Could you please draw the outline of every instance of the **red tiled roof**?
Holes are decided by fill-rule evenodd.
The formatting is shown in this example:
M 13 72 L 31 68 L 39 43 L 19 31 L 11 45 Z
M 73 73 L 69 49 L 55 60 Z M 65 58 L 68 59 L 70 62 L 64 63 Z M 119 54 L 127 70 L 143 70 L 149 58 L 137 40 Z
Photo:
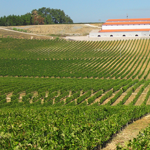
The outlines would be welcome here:
M 150 18 L 135 18 L 131 19 L 109 19 L 105 22 L 109 21 L 113 21 L 111 22 L 116 21 L 114 22 L 119 21 L 117 22 L 124 21 L 128 21 L 126 22 L 131 21 L 150 21 Z
M 112 29 L 114 30 L 111 29 L 109 30 L 101 30 L 98 32 L 128 32 L 141 31 L 150 31 L 150 29 Z
M 135 24 L 150 24 L 150 21 L 145 22 L 147 21 L 144 22 L 144 21 L 140 22 L 107 22 L 102 25 L 122 25 Z

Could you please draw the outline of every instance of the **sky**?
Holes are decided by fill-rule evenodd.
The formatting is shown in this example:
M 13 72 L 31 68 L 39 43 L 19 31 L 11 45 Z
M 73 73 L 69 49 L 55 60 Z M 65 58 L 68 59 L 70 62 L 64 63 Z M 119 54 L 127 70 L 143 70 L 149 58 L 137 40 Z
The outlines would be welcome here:
M 32 11 L 34 9 L 38 9 L 43 7 L 64 10 L 65 14 L 69 16 L 75 22 L 73 23 L 86 22 L 104 22 L 108 19 L 122 19 L 127 18 L 127 14 L 129 19 L 130 18 L 150 18 L 150 0 L 0 0 L 0 17 L 11 15 L 23 15 L 27 13 Z

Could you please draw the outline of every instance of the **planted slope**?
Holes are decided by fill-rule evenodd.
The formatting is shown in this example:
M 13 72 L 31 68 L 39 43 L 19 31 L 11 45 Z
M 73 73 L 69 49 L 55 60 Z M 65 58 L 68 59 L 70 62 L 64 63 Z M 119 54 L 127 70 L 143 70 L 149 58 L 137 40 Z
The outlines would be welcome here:
M 103 147 L 108 140 L 112 137 L 112 135 L 121 130 L 121 128 L 129 122 L 131 122 L 146 114 L 150 110 L 146 107 L 93 107 L 60 107 L 59 108 L 41 107 L 22 108 L 4 109 L 0 110 L 0 138 L 1 136 L 0 145 L 1 149 L 48 149 L 92 149 L 98 147 Z
M 52 107 L 71 105 L 100 105 L 132 105 L 130 106 L 137 105 L 146 105 L 150 99 L 150 93 L 148 88 L 150 87 L 150 80 L 144 81 L 146 80 L 135 80 L 115 79 L 117 80 L 111 79 L 71 79 L 40 78 L 21 78 L 7 77 L 5 78 L 1 77 L 0 80 L 1 83 L 0 88 L 0 108 L 4 107 L 29 106 L 34 106 L 32 105 L 39 106 L 54 106 Z M 142 100 L 141 98 L 142 94 L 144 96 Z
M 32 76 L 65 77 L 85 77 L 104 78 L 139 79 L 150 79 L 150 71 L 149 67 L 150 63 L 150 54 L 149 39 L 145 40 L 143 39 L 139 40 L 117 41 L 84 42 L 75 41 L 51 40 L 40 41 L 36 40 L 25 40 L 6 38 L 8 39 L 1 39 L 2 43 L 0 46 L 1 57 L 0 62 L 0 75 L 5 76 Z

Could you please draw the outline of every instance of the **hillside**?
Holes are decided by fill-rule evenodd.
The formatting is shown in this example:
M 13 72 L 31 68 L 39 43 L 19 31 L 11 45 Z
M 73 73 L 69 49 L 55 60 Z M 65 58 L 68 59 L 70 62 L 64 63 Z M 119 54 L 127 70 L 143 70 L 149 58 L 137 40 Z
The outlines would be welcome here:
M 83 99 L 90 100 L 89 104 L 94 102 L 107 103 L 115 105 L 118 103 L 128 105 L 132 100 L 134 105 L 141 105 L 142 103 L 149 104 L 149 90 L 150 74 L 150 70 L 148 66 L 150 66 L 150 53 L 149 40 L 147 39 L 136 40 L 120 41 L 81 42 L 79 41 L 51 40 L 37 41 L 39 40 L 24 40 L 8 38 L 1 38 L 0 53 L 1 51 L 0 62 L 0 75 L 9 79 L 8 77 L 32 77 L 59 78 L 60 83 L 63 79 L 66 83 L 66 80 L 61 78 L 70 78 L 71 83 L 74 78 L 80 79 L 82 82 L 86 81 L 86 83 L 91 82 L 86 88 L 87 91 L 89 91 L 89 95 Z M 102 81 L 106 85 L 102 88 L 101 86 L 97 87 Z M 91 100 L 90 96 L 93 92 L 94 88 L 98 89 L 93 93 L 95 93 Z M 111 82 L 109 86 L 106 86 L 107 82 Z M 103 94 L 105 98 L 99 97 Z M 48 83 L 52 80 L 47 79 Z M 96 96 L 98 91 L 101 92 Z M 81 87 L 82 91 L 85 87 Z M 71 92 L 74 89 L 70 89 Z M 91 87 L 91 83 L 93 84 Z
M 16 72 L 15 76 L 19 75 L 24 76 L 23 72 L 19 72 L 22 70 L 26 71 L 26 74 L 30 76 L 46 76 L 53 77 L 51 76 L 60 77 L 78 77 L 97 78 L 120 79 L 150 79 L 150 70 L 148 66 L 150 65 L 149 57 L 150 57 L 149 45 L 149 41 L 148 39 L 120 41 L 104 41 L 94 42 L 78 41 L 52 40 L 43 41 L 33 40 L 23 40 L 7 38 L 8 39 L 1 38 L 0 53 L 1 51 L 1 68 L 8 71 L 1 71 L 1 75 L 11 75 L 10 69 L 5 69 L 5 68 L 13 67 L 9 64 L 13 65 L 14 61 L 18 64 L 22 63 L 22 66 L 15 66 L 14 72 Z M 27 64 L 32 71 L 31 73 L 24 69 Z M 38 72 L 35 68 L 39 67 Z M 40 58 L 40 61 L 36 60 Z M 63 67 L 59 67 L 60 64 Z M 34 71 L 38 73 L 35 74 Z M 9 58 L 14 59 L 10 60 Z M 43 63 L 45 64 L 43 67 Z M 2 64 L 5 63 L 5 65 Z M 53 66 L 53 68 L 50 67 Z
M 67 36 L 84 36 L 89 35 L 90 32 L 95 29 L 99 29 L 100 31 L 102 23 L 98 24 L 66 24 L 62 25 L 64 24 L 59 25 L 61 24 L 53 25 L 55 24 L 49 25 L 39 25 L 21 26 L 3 27 L 1 25 L 0 30 L 0 37 L 9 37 L 25 39 L 31 39 L 31 36 L 33 36 L 33 39 L 46 39 L 57 38 L 57 37 L 61 38 Z M 24 32 L 18 32 L 21 30 L 26 31 Z M 5 29 L 10 29 L 8 30 L 3 30 Z M 14 29 L 16 30 L 13 30 Z M 17 30 L 19 31 L 16 31 Z
M 72 41 L 60 39 L 31 40 L 27 39 L 16 39 L 10 38 L 0 38 L 0 115 L 0 149 L 80 149 L 99 150 L 104 147 L 120 131 L 129 124 L 150 113 L 150 50 L 150 43 L 149 39 L 120 40 L 114 41 Z M 144 140 L 148 143 L 149 142 L 147 134 L 137 141 Z M 148 132 L 150 128 L 146 128 L 144 134 Z M 133 144 L 137 149 L 136 143 L 134 139 Z M 131 140 L 129 148 L 132 146 Z

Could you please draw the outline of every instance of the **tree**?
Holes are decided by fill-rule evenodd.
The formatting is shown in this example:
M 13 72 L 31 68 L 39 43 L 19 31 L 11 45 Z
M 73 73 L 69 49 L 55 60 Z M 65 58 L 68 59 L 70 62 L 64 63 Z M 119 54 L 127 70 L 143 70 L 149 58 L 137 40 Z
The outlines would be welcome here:
M 40 15 L 39 15 L 37 10 L 33 10 L 32 13 L 31 17 L 32 15 L 32 24 L 44 24 L 44 18 Z
M 32 24 L 32 23 L 31 19 L 32 21 L 31 14 L 29 13 L 26 14 L 22 16 L 23 21 L 23 25 L 28 25 Z
M 0 21 L 0 25 L 3 26 L 5 26 L 6 21 L 7 17 L 5 16 L 3 17 L 1 17 Z
M 40 24 L 51 24 L 56 23 L 54 24 L 63 23 L 73 23 L 73 21 L 69 16 L 65 14 L 63 10 L 57 9 L 52 9 L 44 7 L 41 8 L 32 10 L 31 13 L 28 13 L 24 15 L 18 16 L 12 15 L 12 16 L 10 15 L 6 17 L 6 16 L 0 18 L 0 25 L 3 26 L 10 26 L 23 25 Z

